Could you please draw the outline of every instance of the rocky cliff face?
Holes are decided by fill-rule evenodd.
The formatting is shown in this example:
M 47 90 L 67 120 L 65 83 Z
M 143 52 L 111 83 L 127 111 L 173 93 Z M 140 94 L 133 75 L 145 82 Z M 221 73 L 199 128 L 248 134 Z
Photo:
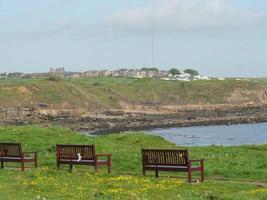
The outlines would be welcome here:
M 187 126 L 212 125 L 219 124 L 250 123 L 263 122 L 267 122 L 267 105 L 265 104 L 254 105 L 249 104 L 240 106 L 234 105 L 199 106 L 173 107 L 168 107 L 158 111 L 150 109 L 149 111 L 141 110 L 143 111 L 108 110 L 103 112 L 87 113 L 74 110 L 63 110 L 41 109 L 27 109 L 20 111 L 20 117 L 14 114 L 15 110 L 6 110 L 14 115 L 6 117 L 8 118 L 1 117 L 0 124 L 24 124 L 35 123 L 60 125 L 75 130 L 85 132 L 93 132 L 97 133 L 114 132 L 129 130 L 140 130 L 153 128 L 178 126 L 182 127 Z
M 32 82 L 21 83 L 17 84 L 10 83 L 0 84 L 0 124 L 51 123 L 66 126 L 78 130 L 96 131 L 115 130 L 122 130 L 168 126 L 183 126 L 253 122 L 266 121 L 267 92 L 267 83 L 258 83 L 247 81 L 234 81 L 218 82 L 214 81 L 185 83 L 177 82 L 169 82 L 150 80 L 127 80 L 123 82 L 117 80 L 95 83 L 95 82 L 72 81 L 54 82 L 43 80 L 32 80 Z

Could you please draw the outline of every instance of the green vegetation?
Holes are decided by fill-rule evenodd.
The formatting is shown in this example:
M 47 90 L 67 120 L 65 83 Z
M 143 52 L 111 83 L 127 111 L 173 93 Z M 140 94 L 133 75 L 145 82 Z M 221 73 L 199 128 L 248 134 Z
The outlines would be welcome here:
M 159 71 L 158 68 L 148 67 L 144 67 L 146 68 L 141 68 L 142 71 Z
M 50 81 L 54 81 L 58 82 L 62 80 L 60 77 L 55 76 L 51 76 L 47 79 Z
M 79 107 L 93 109 L 114 109 L 125 108 L 124 106 L 129 104 L 140 105 L 151 105 L 151 102 L 157 102 L 158 105 L 173 105 L 196 104 L 247 103 L 252 101 L 256 103 L 261 102 L 265 94 L 260 94 L 266 86 L 266 81 L 244 81 L 229 80 L 221 81 L 217 80 L 184 82 L 178 81 L 166 81 L 155 79 L 138 79 L 116 78 L 85 78 L 83 79 L 64 79 L 60 80 L 48 79 L 26 79 L 0 80 L 0 105 L 3 107 L 15 107 L 19 105 L 35 105 L 40 102 L 49 104 L 59 108 Z
M 178 69 L 174 68 L 170 69 L 169 71 L 173 76 L 178 75 L 182 74 L 181 73 Z
M 195 76 L 199 75 L 198 71 L 191 69 L 185 69 L 184 72 L 190 74 L 191 76 Z
M 261 183 L 252 184 L 248 182 L 255 180 L 259 182 L 267 181 L 267 145 L 256 146 L 222 147 L 215 146 L 205 147 L 189 147 L 191 159 L 204 158 L 205 162 L 207 181 L 203 184 L 193 184 L 191 185 L 186 182 L 186 174 L 180 173 L 160 173 L 160 178 L 154 178 L 154 173 L 150 172 L 145 178 L 141 174 L 141 165 L 140 150 L 142 147 L 151 148 L 182 148 L 168 142 L 159 137 L 137 133 L 115 134 L 93 137 L 80 135 L 67 129 L 56 127 L 43 128 L 36 126 L 28 126 L 24 127 L 12 127 L 0 128 L 0 141 L 21 142 L 26 151 L 36 150 L 39 151 L 40 164 L 40 169 L 33 169 L 22 172 L 17 169 L 8 169 L 0 170 L 0 199 L 24 200 L 31 199 L 131 199 L 200 199 L 207 200 L 218 199 L 225 200 L 230 199 L 239 200 L 252 200 L 267 199 L 267 187 L 257 187 Z M 77 166 L 72 175 L 67 172 L 68 166 L 63 167 L 61 171 L 56 171 L 55 158 L 55 143 L 97 144 L 97 152 L 112 152 L 113 171 L 110 175 L 106 173 L 106 168 L 101 168 L 100 173 L 95 174 L 93 167 Z M 18 164 L 10 163 L 9 167 Z

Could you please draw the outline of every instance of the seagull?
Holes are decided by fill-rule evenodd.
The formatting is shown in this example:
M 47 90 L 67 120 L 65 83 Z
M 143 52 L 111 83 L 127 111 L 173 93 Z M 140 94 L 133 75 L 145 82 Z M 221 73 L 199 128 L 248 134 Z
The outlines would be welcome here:
M 78 155 L 78 159 L 77 162 L 81 162 L 82 156 L 81 157 L 80 153 L 76 154 Z

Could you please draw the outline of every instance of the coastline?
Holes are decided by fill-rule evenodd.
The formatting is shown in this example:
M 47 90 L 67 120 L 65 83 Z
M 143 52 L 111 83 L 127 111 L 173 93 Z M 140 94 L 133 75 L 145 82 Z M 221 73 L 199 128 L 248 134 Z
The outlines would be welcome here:
M 172 112 L 162 112 L 156 111 L 152 113 L 146 112 L 136 112 L 108 111 L 84 116 L 56 115 L 58 116 L 44 115 L 40 115 L 19 119 L 0 120 L 0 125 L 4 126 L 7 125 L 14 125 L 37 124 L 46 126 L 53 125 L 59 125 L 80 132 L 86 132 L 92 134 L 103 134 L 127 131 L 148 130 L 158 128 L 184 127 L 199 126 L 222 125 L 240 124 L 259 123 L 267 122 L 267 105 L 256 105 L 252 106 L 235 106 L 227 107 L 193 108 L 176 110 Z

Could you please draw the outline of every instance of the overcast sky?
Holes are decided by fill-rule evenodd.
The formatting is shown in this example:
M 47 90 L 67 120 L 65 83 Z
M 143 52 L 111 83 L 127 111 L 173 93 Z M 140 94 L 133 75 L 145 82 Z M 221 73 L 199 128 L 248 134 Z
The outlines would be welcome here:
M 93 69 L 139 68 L 152 66 L 152 24 L 154 24 L 154 59 L 155 67 L 162 69 L 168 69 L 175 67 L 180 69 L 189 68 L 194 68 L 202 74 L 213 76 L 234 76 L 267 77 L 267 0 L 261 0 L 44 0 L 0 0 L 0 72 L 11 72 L 15 71 L 28 72 L 46 72 L 51 67 L 65 67 L 67 71 L 83 71 Z

